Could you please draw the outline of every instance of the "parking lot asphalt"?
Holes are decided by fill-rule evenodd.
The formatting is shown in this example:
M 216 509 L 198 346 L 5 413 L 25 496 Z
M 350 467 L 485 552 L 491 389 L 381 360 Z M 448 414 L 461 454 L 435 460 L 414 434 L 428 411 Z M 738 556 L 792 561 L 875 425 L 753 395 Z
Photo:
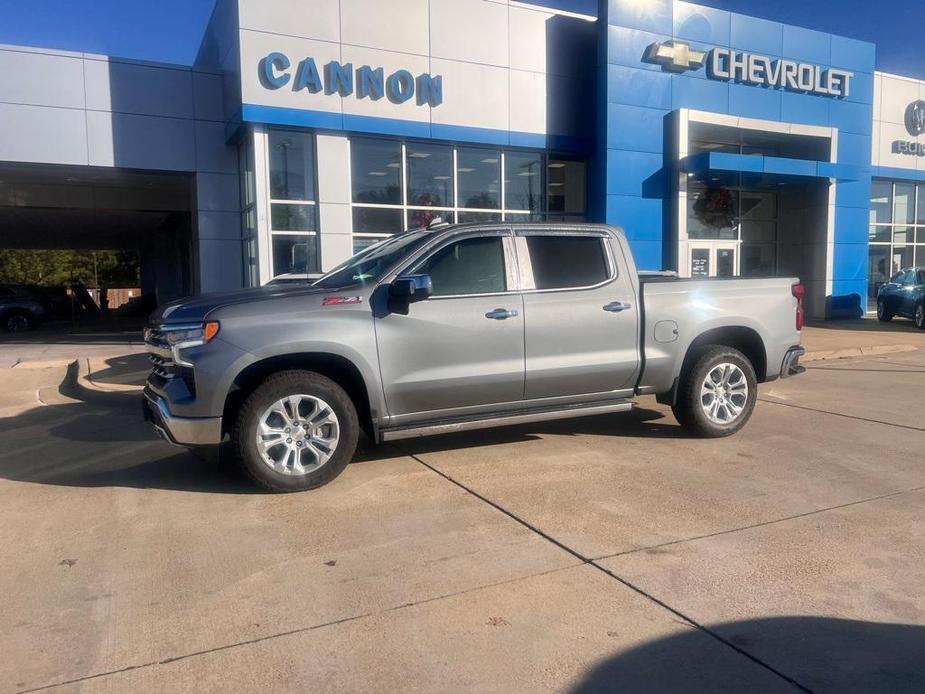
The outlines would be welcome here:
M 60 393 L 65 367 L 5 370 L 0 395 L 0 543 L 5 570 L 0 575 L 0 688 L 5 691 L 576 691 L 925 691 L 925 418 L 921 417 L 925 350 L 869 358 L 813 363 L 802 377 L 765 385 L 750 426 L 732 439 L 688 439 L 667 410 L 646 397 L 634 413 L 437 437 L 366 449 L 338 480 L 317 491 L 281 496 L 257 494 L 227 461 L 205 462 L 155 439 L 140 417 L 136 394 L 84 401 Z

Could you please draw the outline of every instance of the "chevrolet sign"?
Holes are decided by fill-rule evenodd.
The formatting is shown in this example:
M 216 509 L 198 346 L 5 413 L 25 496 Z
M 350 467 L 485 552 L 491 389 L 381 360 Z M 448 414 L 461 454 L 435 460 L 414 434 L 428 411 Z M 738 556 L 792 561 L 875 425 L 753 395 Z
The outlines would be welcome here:
M 850 71 L 783 59 L 774 59 L 768 56 L 724 48 L 715 48 L 706 53 L 692 48 L 688 45 L 677 41 L 665 41 L 648 46 L 643 61 L 660 64 L 664 70 L 675 72 L 698 70 L 706 63 L 708 79 L 731 81 L 807 93 L 844 98 L 850 95 L 851 81 L 855 74 Z

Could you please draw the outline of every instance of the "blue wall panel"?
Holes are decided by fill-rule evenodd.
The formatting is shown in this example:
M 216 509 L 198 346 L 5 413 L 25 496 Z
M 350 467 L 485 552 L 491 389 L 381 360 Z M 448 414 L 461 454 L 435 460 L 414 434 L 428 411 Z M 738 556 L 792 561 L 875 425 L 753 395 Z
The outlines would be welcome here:
M 866 303 L 865 277 L 867 270 L 867 218 L 869 202 L 873 83 L 875 48 L 866 42 L 672 0 L 601 0 L 599 16 L 606 38 L 600 52 L 602 127 L 598 141 L 600 189 L 607 199 L 603 213 L 606 221 L 624 226 L 641 268 L 658 268 L 674 254 L 676 239 L 671 199 L 678 185 L 668 171 L 676 155 L 673 112 L 683 108 L 748 118 L 833 128 L 838 130 L 837 160 L 834 164 L 768 158 L 762 163 L 770 174 L 814 180 L 837 174 L 833 262 L 834 304 Z M 647 47 L 673 39 L 705 53 L 717 46 L 782 58 L 855 71 L 850 97 L 842 99 L 711 79 L 705 67 L 680 72 L 643 60 Z M 839 292 L 851 294 L 839 299 Z

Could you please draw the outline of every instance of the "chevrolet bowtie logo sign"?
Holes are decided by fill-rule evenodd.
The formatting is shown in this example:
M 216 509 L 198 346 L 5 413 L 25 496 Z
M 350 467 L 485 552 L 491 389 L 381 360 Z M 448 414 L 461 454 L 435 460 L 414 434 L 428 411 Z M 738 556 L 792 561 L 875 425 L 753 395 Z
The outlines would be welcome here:
M 666 71 L 681 72 L 698 69 L 702 67 L 706 58 L 706 52 L 691 48 L 688 44 L 672 41 L 668 41 L 660 43 L 655 43 L 649 46 L 646 52 L 645 61 L 660 64 Z

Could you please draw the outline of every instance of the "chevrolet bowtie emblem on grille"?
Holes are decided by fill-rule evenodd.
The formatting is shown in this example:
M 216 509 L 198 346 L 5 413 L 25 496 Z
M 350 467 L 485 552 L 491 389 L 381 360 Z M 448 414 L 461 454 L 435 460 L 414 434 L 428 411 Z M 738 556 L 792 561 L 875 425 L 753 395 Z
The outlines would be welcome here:
M 691 48 L 688 44 L 672 41 L 652 43 L 646 50 L 644 60 L 651 63 L 660 64 L 663 69 L 675 72 L 682 72 L 699 69 L 703 66 L 706 56 L 706 52 Z

